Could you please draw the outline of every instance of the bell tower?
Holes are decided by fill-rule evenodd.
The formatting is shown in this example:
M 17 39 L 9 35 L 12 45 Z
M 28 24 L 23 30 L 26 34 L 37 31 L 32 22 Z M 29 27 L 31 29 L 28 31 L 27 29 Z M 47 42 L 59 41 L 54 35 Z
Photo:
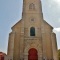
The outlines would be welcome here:
M 32 19 L 37 16 L 38 16 L 38 17 L 43 19 L 42 11 L 41 0 L 31 0 L 33 1 L 30 0 L 26 1 L 28 0 L 23 0 L 23 17 L 28 17 Z M 28 21 L 29 21 L 29 20 L 28 19 Z
M 38 1 L 34 0 L 30 1 L 31 0 L 26 1 L 28 0 L 23 0 L 23 12 L 26 13 L 42 13 L 42 11 L 41 0 L 36 0 Z
M 57 57 L 57 45 L 56 42 L 57 44 L 56 40 L 56 36 L 54 32 L 52 32 L 53 28 L 53 27 L 46 22 L 43 18 L 42 8 L 41 4 L 41 0 L 23 0 L 23 6 L 22 19 L 18 22 L 12 27 L 12 31 L 9 35 L 8 50 L 8 57 L 9 55 L 10 59 L 15 60 L 58 60 Z

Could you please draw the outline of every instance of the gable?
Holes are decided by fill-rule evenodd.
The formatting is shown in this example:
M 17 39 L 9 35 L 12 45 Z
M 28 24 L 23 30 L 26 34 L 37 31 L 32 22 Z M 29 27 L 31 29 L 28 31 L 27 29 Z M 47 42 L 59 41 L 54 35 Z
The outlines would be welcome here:
M 21 25 L 22 19 L 20 20 L 13 26 L 10 28 L 13 29 L 19 27 Z
M 45 24 L 46 25 L 53 29 L 53 27 L 48 23 L 44 20 L 43 21 Z
M 44 26 L 44 30 L 47 34 L 48 33 L 52 32 L 53 28 L 53 27 L 44 20 L 43 19 Z

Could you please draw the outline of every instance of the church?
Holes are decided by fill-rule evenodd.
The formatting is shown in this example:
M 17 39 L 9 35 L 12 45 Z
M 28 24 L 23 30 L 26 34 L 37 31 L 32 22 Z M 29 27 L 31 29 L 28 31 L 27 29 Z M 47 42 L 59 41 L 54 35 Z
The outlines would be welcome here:
M 11 29 L 12 29 L 12 31 L 9 35 L 8 48 L 7 54 L 11 59 L 9 60 L 58 60 L 57 55 L 57 48 L 56 35 L 53 31 L 53 27 L 44 20 L 43 17 L 42 7 L 41 0 L 23 0 L 23 9 L 22 16 L 21 20 L 16 23 Z

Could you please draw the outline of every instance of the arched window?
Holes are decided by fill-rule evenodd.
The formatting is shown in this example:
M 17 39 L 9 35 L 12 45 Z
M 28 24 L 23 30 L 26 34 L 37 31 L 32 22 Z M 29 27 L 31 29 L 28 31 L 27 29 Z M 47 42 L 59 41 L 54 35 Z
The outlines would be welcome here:
M 30 29 L 30 36 L 35 36 L 35 29 L 36 28 L 32 27 Z
M 30 9 L 34 10 L 35 8 L 35 6 L 32 2 L 29 6 L 29 10 Z

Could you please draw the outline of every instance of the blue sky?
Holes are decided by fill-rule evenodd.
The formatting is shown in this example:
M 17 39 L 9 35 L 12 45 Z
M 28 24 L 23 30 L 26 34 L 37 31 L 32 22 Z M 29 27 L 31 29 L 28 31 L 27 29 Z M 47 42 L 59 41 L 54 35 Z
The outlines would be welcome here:
M 8 41 L 9 34 L 11 31 L 11 27 L 17 22 L 21 19 L 22 15 L 22 6 L 23 0 L 0 0 L 0 51 L 2 51 L 6 53 L 7 53 L 7 49 Z M 42 2 L 42 8 L 44 19 L 45 20 L 51 25 L 54 27 L 54 32 L 56 33 L 57 39 L 58 48 L 60 48 L 60 38 L 59 40 L 60 36 L 60 0 L 41 0 Z

